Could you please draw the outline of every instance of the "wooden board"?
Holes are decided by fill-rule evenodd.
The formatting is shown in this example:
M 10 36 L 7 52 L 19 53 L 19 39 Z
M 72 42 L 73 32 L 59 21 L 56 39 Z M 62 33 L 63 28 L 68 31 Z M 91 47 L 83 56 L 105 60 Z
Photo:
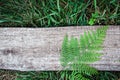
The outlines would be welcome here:
M 84 31 L 93 30 L 101 26 L 73 26 L 75 27 L 70 26 L 69 27 L 65 27 L 47 28 L 0 28 L 0 69 L 7 69 L 25 71 L 38 71 L 57 70 L 61 70 L 63 69 L 60 63 L 59 58 L 60 60 L 60 55 L 61 45 L 65 34 L 68 34 L 70 38 L 70 36 L 74 36 L 78 38 Z M 91 65 L 99 70 L 118 71 L 120 71 L 120 26 L 110 26 L 107 32 L 107 35 L 103 47 L 104 45 L 104 49 L 102 52 L 103 56 L 101 56 L 101 60 L 89 65 Z

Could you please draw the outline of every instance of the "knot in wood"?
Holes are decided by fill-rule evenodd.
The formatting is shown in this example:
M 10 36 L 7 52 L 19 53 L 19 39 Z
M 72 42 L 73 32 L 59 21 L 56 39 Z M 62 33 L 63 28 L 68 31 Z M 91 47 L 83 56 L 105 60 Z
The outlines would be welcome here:
M 17 50 L 13 49 L 4 49 L 3 52 L 4 55 L 13 54 L 14 56 L 16 52 L 17 54 Z

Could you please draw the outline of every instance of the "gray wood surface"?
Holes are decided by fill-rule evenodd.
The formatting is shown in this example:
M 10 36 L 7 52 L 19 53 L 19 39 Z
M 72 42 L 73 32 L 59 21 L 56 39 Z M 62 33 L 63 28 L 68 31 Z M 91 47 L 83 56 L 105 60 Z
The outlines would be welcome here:
M 0 69 L 8 69 L 24 71 L 38 71 L 57 70 L 61 70 L 63 69 L 60 63 L 59 58 L 60 60 L 60 55 L 61 45 L 65 34 L 68 34 L 69 37 L 72 36 L 79 38 L 80 35 L 85 31 L 91 30 L 95 30 L 97 28 L 102 26 L 78 26 L 74 27 L 70 26 L 69 27 L 65 27 L 47 28 L 0 28 Z M 104 46 L 104 48 L 102 52 L 101 60 L 89 65 L 91 65 L 99 70 L 118 71 L 120 71 L 120 26 L 109 26 L 109 30 L 108 28 L 107 33 L 103 46 Z

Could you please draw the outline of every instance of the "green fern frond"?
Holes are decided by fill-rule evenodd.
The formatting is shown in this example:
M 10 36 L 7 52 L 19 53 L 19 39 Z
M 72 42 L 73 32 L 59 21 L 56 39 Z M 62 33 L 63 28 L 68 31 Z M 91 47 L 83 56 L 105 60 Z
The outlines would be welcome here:
M 85 40 L 83 35 L 81 35 L 80 38 L 81 39 L 80 42 L 80 48 L 84 49 L 86 47 Z
M 80 63 L 84 63 L 89 64 L 96 61 L 100 60 L 100 58 L 98 58 L 102 55 L 94 52 L 86 52 L 80 57 L 79 61 Z
M 72 39 L 70 41 L 70 48 L 72 56 L 77 56 L 79 53 L 79 47 L 77 38 L 73 38 L 72 36 Z
M 70 52 L 68 46 L 69 48 L 68 41 L 68 36 L 67 34 L 64 38 L 62 46 L 61 55 L 62 56 L 64 57 L 61 57 L 61 60 L 62 64 L 61 62 L 62 66 L 65 66 L 69 61 L 66 60 L 66 59 L 68 56 L 68 52 Z
M 68 36 L 65 36 L 64 40 L 63 41 L 61 55 L 61 62 L 63 66 L 64 64 L 64 67 L 68 66 L 66 67 L 70 68 L 77 73 L 79 73 L 79 77 L 78 74 L 75 76 L 73 77 L 78 78 L 78 76 L 80 80 L 83 80 L 81 79 L 85 80 L 85 79 L 87 80 L 82 74 L 92 75 L 97 74 L 97 70 L 94 68 L 89 66 L 88 64 L 92 63 L 101 59 L 100 58 L 101 54 L 98 53 L 98 51 L 102 50 L 102 45 L 105 38 L 106 32 L 108 27 L 104 26 L 99 28 L 95 31 L 91 31 L 85 32 L 83 33 L 85 34 L 80 36 L 80 40 L 78 42 L 78 39 L 73 37 L 69 40 L 68 41 Z
M 84 32 L 84 36 L 83 34 L 85 43 L 86 46 L 84 47 L 89 47 L 90 43 L 89 41 L 89 37 L 87 33 L 88 32 Z

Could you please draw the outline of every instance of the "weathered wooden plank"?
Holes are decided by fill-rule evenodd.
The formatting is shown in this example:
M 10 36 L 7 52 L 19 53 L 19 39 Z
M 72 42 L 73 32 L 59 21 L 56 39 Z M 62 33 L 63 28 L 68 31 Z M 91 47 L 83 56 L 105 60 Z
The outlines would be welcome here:
M 24 71 L 30 71 L 49 70 L 62 70 L 62 67 L 59 60 L 60 56 L 61 45 L 65 34 L 68 34 L 70 36 L 74 36 L 78 38 L 81 33 L 82 35 L 84 31 L 93 30 L 101 26 L 81 26 L 83 27 L 78 26 L 76 27 L 65 27 L 47 28 L 0 28 L 0 69 L 8 69 Z M 107 35 L 104 44 L 103 56 L 101 56 L 101 60 L 96 62 L 90 65 L 100 70 L 109 70 L 120 71 L 120 26 L 110 26 L 107 32 Z

